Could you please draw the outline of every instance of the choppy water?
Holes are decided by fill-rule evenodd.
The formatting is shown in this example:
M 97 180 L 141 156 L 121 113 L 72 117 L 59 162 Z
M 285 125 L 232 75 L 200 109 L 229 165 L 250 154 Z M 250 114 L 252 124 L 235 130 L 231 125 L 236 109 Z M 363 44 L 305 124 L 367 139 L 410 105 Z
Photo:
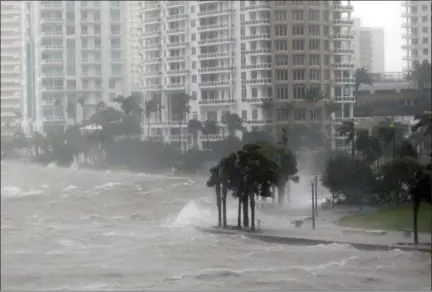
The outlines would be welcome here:
M 209 225 L 215 223 L 213 196 L 210 190 L 204 187 L 204 179 L 145 175 L 111 171 L 96 171 L 72 168 L 66 169 L 2 162 L 1 173 L 1 269 L 2 289 L 29 290 L 126 290 L 137 289 L 175 291 L 220 291 L 224 289 L 235 291 L 342 290 L 429 290 L 431 286 L 431 263 L 429 255 L 403 251 L 380 252 L 360 251 L 348 246 L 339 245 L 295 246 L 270 244 L 236 236 L 204 234 L 191 227 L 191 223 Z M 233 202 L 230 220 L 235 221 L 235 202 Z M 292 210 L 293 215 L 302 212 Z

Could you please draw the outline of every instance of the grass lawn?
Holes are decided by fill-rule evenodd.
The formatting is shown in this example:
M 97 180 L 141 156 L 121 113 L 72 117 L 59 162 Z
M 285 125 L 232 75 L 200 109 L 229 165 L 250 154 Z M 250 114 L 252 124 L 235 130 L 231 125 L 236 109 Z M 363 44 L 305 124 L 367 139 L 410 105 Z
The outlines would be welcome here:
M 399 206 L 389 205 L 380 208 L 376 211 L 368 213 L 363 213 L 345 217 L 340 220 L 338 224 L 351 227 L 376 229 L 389 230 L 398 230 L 407 229 L 412 230 L 413 225 L 412 204 L 403 204 Z M 421 204 L 418 219 L 418 224 L 419 232 L 432 232 L 432 205 L 428 204 Z

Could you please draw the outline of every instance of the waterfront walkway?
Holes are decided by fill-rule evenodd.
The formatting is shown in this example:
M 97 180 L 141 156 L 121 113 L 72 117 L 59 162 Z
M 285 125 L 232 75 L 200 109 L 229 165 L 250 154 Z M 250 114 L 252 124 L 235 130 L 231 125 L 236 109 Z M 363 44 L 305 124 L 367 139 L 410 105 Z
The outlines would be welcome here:
M 394 231 L 363 229 L 346 227 L 340 226 L 334 222 L 343 217 L 356 212 L 356 209 L 329 209 L 320 211 L 316 220 L 316 228 L 312 230 L 312 224 L 310 216 L 291 217 L 284 222 L 290 222 L 284 226 L 273 227 L 266 224 L 265 219 L 258 218 L 262 223 L 260 231 L 252 232 L 244 230 L 229 229 L 225 229 L 214 227 L 196 227 L 201 231 L 205 232 L 229 234 L 241 234 L 262 241 L 283 244 L 313 245 L 318 244 L 329 244 L 333 243 L 342 244 L 349 244 L 358 249 L 375 250 L 385 250 L 396 249 L 427 252 L 431 253 L 431 235 L 427 233 L 419 233 L 419 245 L 413 245 L 413 235 L 406 237 L 402 231 Z M 283 214 L 289 214 L 289 212 L 273 210 L 268 210 L 274 214 L 283 217 Z M 295 228 L 295 222 L 301 222 L 301 227 Z

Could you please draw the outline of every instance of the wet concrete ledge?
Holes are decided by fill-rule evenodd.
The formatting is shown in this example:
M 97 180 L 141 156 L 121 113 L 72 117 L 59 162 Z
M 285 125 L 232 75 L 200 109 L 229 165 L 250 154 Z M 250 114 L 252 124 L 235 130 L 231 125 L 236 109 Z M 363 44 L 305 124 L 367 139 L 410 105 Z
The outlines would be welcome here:
M 235 228 L 225 229 L 217 227 L 202 227 L 196 226 L 194 227 L 203 232 L 217 234 L 237 234 L 242 235 L 265 242 L 281 244 L 302 245 L 332 244 L 333 243 L 350 245 L 357 249 L 364 250 L 380 250 L 387 251 L 397 249 L 408 251 L 417 251 L 421 252 L 432 253 L 432 245 L 421 245 L 391 244 L 390 245 L 379 243 L 366 243 L 345 241 L 341 241 L 304 237 L 295 236 L 291 237 L 287 234 L 287 236 L 266 234 L 261 231 L 250 231 L 234 229 Z

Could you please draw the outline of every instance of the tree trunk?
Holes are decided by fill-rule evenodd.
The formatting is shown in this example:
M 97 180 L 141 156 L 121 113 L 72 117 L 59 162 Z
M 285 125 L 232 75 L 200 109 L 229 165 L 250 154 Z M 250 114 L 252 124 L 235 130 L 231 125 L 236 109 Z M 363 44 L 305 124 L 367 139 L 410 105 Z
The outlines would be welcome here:
M 272 186 L 272 204 L 275 205 L 276 199 L 276 187 L 274 186 Z
M 216 196 L 216 200 L 218 212 L 218 227 L 221 227 L 222 225 L 222 219 L 221 202 L 221 187 L 219 183 L 217 183 L 215 187 Z
M 223 219 L 223 227 L 227 227 L 227 211 L 226 204 L 227 194 L 228 190 L 225 184 L 223 184 L 222 187 L 222 201 Z
M 241 195 L 242 194 L 241 191 L 238 191 L 238 211 L 237 226 L 240 230 L 241 226 L 241 208 L 242 204 Z
M 150 117 L 148 117 L 147 120 L 147 132 L 148 130 L 147 135 L 148 140 L 150 140 L 150 129 L 151 131 L 150 122 Z
M 255 229 L 255 195 L 253 192 L 250 196 L 250 200 L 251 216 L 251 230 L 254 231 Z
M 246 188 L 246 190 L 243 194 L 243 227 L 248 228 L 249 226 L 249 216 L 248 212 L 249 206 L 249 188 Z
M 284 181 L 280 182 L 279 181 L 278 188 L 278 203 L 281 207 L 284 204 L 285 200 L 285 194 L 286 182 Z
M 414 202 L 413 205 L 413 226 L 414 240 L 414 244 L 417 245 L 419 244 L 418 235 L 418 216 L 420 204 L 420 202 Z

